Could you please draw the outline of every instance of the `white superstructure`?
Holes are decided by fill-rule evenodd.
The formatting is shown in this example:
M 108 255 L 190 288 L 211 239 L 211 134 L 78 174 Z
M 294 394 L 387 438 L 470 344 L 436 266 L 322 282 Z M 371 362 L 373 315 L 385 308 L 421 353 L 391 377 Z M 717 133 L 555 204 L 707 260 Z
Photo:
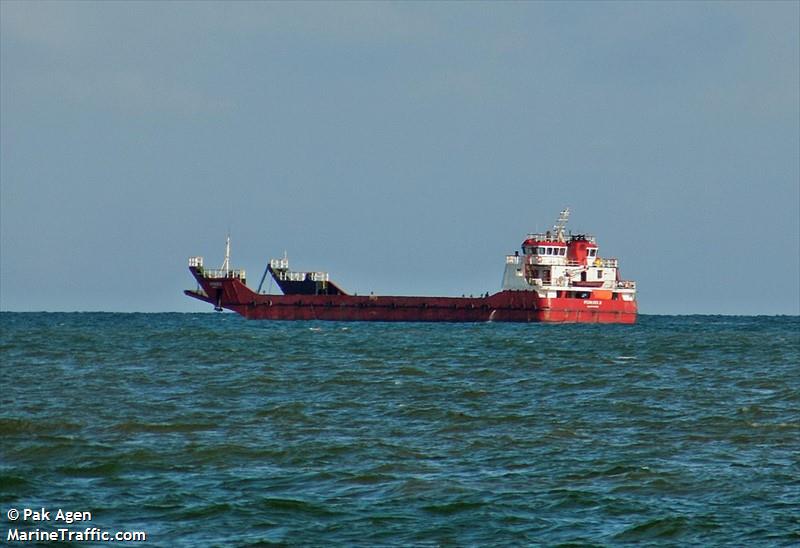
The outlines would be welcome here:
M 599 248 L 594 237 L 590 235 L 565 233 L 565 228 L 569 215 L 569 209 L 564 209 L 550 232 L 528 234 L 521 247 L 522 252 L 507 256 L 502 289 L 536 291 L 539 296 L 545 298 L 571 298 L 634 301 L 636 291 L 635 282 L 622 280 L 619 273 L 618 260 L 614 258 L 602 258 L 599 254 Z

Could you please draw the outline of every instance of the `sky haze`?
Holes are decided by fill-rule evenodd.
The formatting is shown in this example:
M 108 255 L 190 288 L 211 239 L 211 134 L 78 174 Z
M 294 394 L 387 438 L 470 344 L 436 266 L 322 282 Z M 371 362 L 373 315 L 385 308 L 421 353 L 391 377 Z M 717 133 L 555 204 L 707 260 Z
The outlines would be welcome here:
M 800 2 L 468 2 L 464 3 L 342 2 L 4 2 L 0 2 L 0 310 L 206 311 L 211 308 L 181 294 L 193 285 L 186 257 L 203 254 L 210 265 L 221 264 L 226 233 L 231 232 L 234 265 L 247 269 L 250 286 L 256 286 L 268 259 L 288 253 L 293 269 L 327 270 L 345 290 L 381 294 L 460 295 L 499 291 L 505 255 L 517 249 L 527 232 L 550 228 L 563 206 L 572 208 L 571 229 L 596 234 L 602 256 L 619 257 L 623 276 L 638 281 L 640 312 L 652 314 L 800 314 Z

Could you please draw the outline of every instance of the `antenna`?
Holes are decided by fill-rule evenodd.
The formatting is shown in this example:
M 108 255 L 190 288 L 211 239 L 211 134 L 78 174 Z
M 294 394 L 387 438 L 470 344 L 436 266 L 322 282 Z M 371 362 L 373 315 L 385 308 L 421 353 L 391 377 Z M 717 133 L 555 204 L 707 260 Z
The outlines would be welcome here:
M 224 271 L 228 274 L 230 273 L 230 234 L 228 233 L 226 240 L 225 256 L 224 261 L 220 269 Z
M 560 212 L 558 219 L 556 223 L 553 227 L 553 231 L 555 235 L 556 240 L 560 242 L 565 242 L 564 233 L 564 229 L 569 219 L 570 211 L 568 207 Z

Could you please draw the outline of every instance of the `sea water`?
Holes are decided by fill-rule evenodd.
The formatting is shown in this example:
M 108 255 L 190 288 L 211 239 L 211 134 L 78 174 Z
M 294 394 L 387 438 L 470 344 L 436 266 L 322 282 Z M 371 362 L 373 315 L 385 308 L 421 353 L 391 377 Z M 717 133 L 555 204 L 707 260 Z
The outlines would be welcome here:
M 233 314 L 2 313 L 0 328 L 0 544 L 20 545 L 20 533 L 93 532 L 72 545 L 100 545 L 97 532 L 146 532 L 145 546 L 335 545 L 356 546 L 457 546 L 590 544 L 781 546 L 800 545 L 800 321 L 799 317 L 641 316 L 637 325 L 423 324 L 247 321 Z M 89 518 L 66 523 L 63 511 Z

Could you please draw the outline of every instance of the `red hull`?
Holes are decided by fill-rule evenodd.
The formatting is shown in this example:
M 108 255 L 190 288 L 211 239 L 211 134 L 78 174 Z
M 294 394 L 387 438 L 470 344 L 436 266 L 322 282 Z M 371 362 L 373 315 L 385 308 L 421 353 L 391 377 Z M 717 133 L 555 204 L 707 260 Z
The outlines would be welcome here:
M 487 297 L 426 297 L 327 295 L 264 295 L 255 293 L 239 280 L 234 278 L 206 278 L 191 266 L 191 271 L 202 288 L 202 292 L 186 290 L 187 295 L 236 312 L 249 319 L 414 322 L 512 322 L 635 323 L 637 314 L 637 302 L 618 299 L 595 300 L 575 298 L 541 298 L 533 291 L 502 291 Z

